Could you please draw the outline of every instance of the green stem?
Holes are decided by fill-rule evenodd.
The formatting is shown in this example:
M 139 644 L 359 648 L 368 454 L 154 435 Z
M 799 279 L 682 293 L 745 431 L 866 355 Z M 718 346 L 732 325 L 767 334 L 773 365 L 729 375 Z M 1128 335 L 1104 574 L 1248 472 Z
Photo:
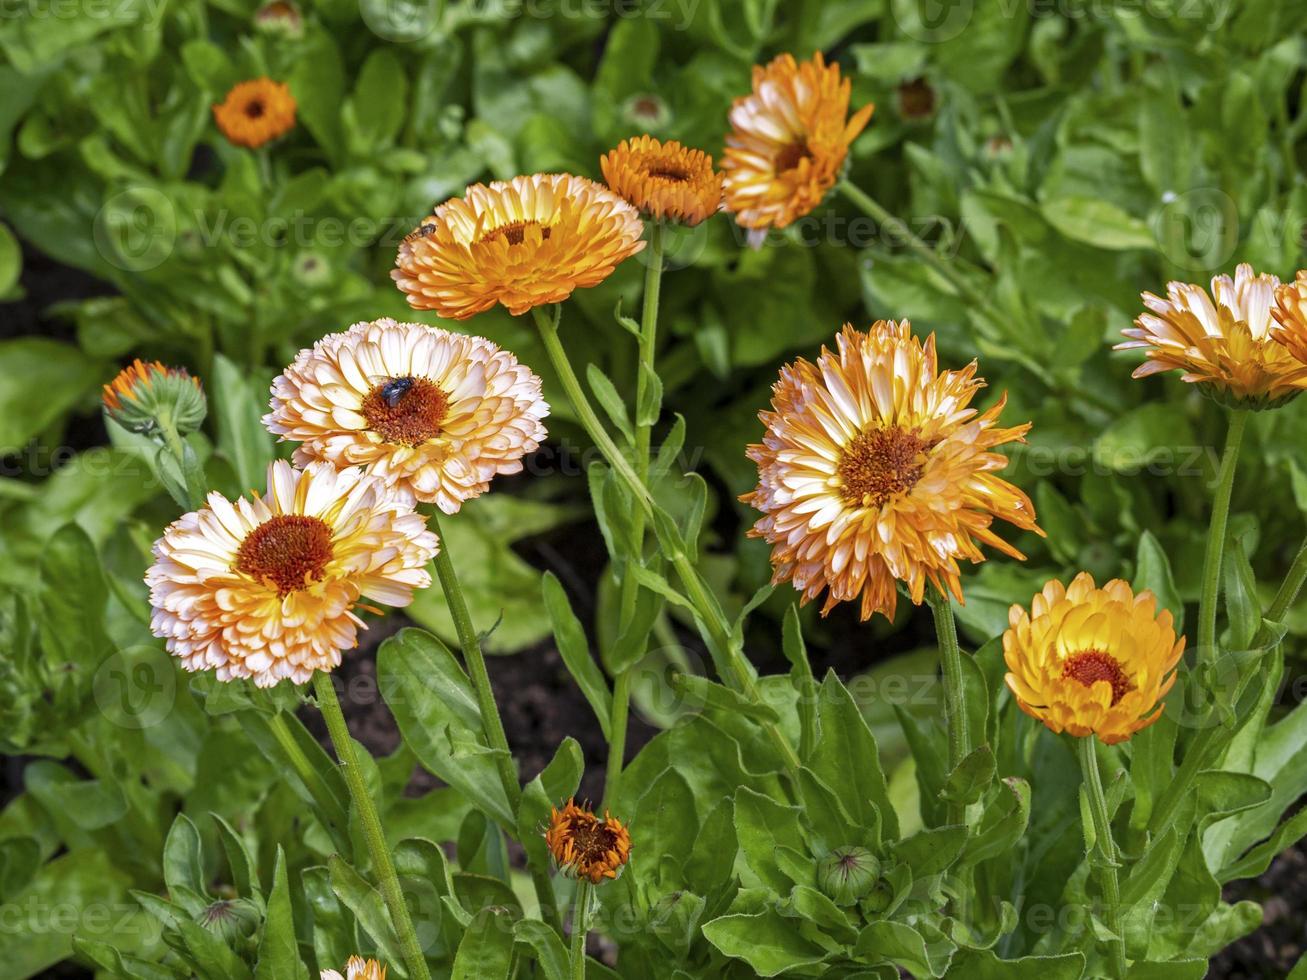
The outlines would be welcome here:
M 1196 655 L 1199 663 L 1211 664 L 1217 659 L 1216 636 L 1216 618 L 1223 553 L 1230 502 L 1236 465 L 1248 415 L 1248 410 L 1237 409 L 1231 411 L 1228 431 L 1212 506 L 1203 567 L 1197 636 L 1198 640 Z
M 890 226 L 901 232 L 906 245 L 953 286 L 957 292 L 979 306 L 988 307 L 988 302 L 958 271 L 942 259 L 936 251 L 912 232 L 905 223 L 890 212 L 868 194 L 847 181 L 841 181 L 837 186 L 847 199 L 866 214 L 883 226 Z
M 400 942 L 401 950 L 409 975 L 414 980 L 430 980 L 430 974 L 407 907 L 377 809 L 370 793 L 329 672 L 319 671 L 313 676 L 318 706 L 326 723 L 359 818 L 381 892 Z
M 1280 622 L 1295 601 L 1307 577 L 1307 538 L 1302 544 L 1284 580 L 1276 594 L 1266 614 L 1266 618 L 1273 622 Z
M 610 718 L 608 756 L 606 767 L 603 801 L 603 806 L 609 806 L 623 770 L 628 723 L 631 679 L 631 667 L 620 671 L 615 677 L 612 695 L 613 704 Z
M 160 432 L 169 451 L 176 461 L 185 486 L 186 506 L 192 511 L 200 509 L 203 505 L 207 492 L 203 474 L 194 458 L 193 453 L 188 462 L 186 446 L 170 416 L 170 412 L 164 411 L 157 418 Z
M 944 684 L 945 715 L 948 738 L 950 772 L 957 768 L 971 751 L 968 720 L 965 708 L 960 647 L 949 597 L 931 586 L 927 591 L 927 599 L 932 611 L 940 650 Z M 961 805 L 949 803 L 949 823 L 960 824 L 965 820 L 964 809 Z
M 279 712 L 267 717 L 268 728 L 298 777 L 314 801 L 324 821 L 334 821 L 340 814 L 339 802 L 326 786 L 293 734 L 283 714 Z M 335 827 L 337 832 L 348 835 L 348 826 Z
M 522 793 L 512 755 L 495 699 L 479 637 L 474 625 L 435 509 L 428 510 L 428 524 L 440 539 L 441 547 L 434 561 L 438 577 L 457 632 L 465 663 L 478 703 L 483 729 L 489 746 L 493 751 L 502 786 L 511 811 L 516 818 L 520 807 Z M 547 871 L 528 862 L 530 873 L 540 906 L 542 919 L 557 930 L 560 926 L 552 885 Z
M 1114 841 L 1094 743 L 1094 735 L 1077 739 L 1080 762 L 1096 838 L 1095 844 L 1100 854 L 1099 875 L 1106 905 L 1105 914 L 1107 927 L 1119 938 L 1110 941 L 1115 980 L 1125 980 L 1127 967 L 1120 923 L 1120 893 L 1117 869 L 1119 864 L 1118 853 Z
M 586 974 L 586 941 L 588 933 L 590 894 L 592 886 L 586 879 L 579 879 L 575 894 L 575 909 L 573 919 L 570 953 L 571 969 L 571 980 L 585 980 Z

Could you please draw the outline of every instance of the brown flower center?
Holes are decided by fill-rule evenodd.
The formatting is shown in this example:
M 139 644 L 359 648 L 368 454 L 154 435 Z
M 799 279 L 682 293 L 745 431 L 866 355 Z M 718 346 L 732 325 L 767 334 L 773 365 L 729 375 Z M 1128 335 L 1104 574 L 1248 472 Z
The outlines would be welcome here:
M 262 101 L 258 99 L 253 99 L 245 104 L 244 111 L 245 115 L 251 119 L 257 119 L 263 116 L 265 111 L 265 107 Z
M 781 173 L 797 168 L 803 159 L 811 159 L 811 153 L 805 140 L 799 139 L 786 145 L 780 150 L 775 159 L 775 169 Z
M 934 113 L 936 100 L 935 91 L 923 77 L 899 84 L 897 92 L 902 116 L 907 119 L 914 120 L 925 118 Z
M 845 502 L 853 506 L 881 506 L 892 497 L 908 492 L 920 479 L 925 462 L 925 455 L 933 445 L 913 431 L 895 427 L 864 429 L 844 447 L 837 465 L 840 493 Z
M 234 565 L 235 569 L 262 582 L 271 582 L 282 597 L 321 578 L 333 553 L 331 526 L 319 518 L 302 515 L 276 515 L 250 532 L 240 544 Z
M 657 164 L 650 167 L 647 172 L 650 177 L 678 183 L 683 183 L 690 181 L 690 175 L 682 168 L 674 164 Z
M 605 861 L 609 852 L 615 849 L 617 842 L 617 835 L 606 823 L 592 816 L 587 819 L 574 819 L 570 829 L 570 838 L 579 863 L 592 863 Z
M 439 435 L 449 407 L 449 396 L 444 390 L 426 378 L 406 377 L 388 379 L 374 387 L 363 400 L 361 411 L 369 427 L 389 443 L 400 445 L 417 446 Z
M 1090 650 L 1071 657 L 1064 663 L 1062 677 L 1073 679 L 1087 687 L 1092 687 L 1097 681 L 1108 681 L 1112 688 L 1112 705 L 1116 705 L 1133 686 L 1117 660 L 1111 656 L 1100 651 Z
M 479 242 L 488 242 L 501 237 L 507 240 L 510 245 L 521 244 L 525 238 L 525 229 L 529 226 L 539 227 L 541 231 L 541 237 L 545 240 L 549 239 L 551 232 L 551 228 L 533 220 L 523 220 L 510 223 L 490 230 L 483 235 Z

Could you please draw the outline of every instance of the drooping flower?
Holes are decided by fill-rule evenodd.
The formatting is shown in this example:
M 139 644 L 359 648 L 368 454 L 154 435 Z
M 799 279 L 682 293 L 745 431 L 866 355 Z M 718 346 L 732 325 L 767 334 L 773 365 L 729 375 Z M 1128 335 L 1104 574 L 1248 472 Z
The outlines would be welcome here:
M 501 303 L 514 316 L 541 305 L 563 301 L 577 288 L 592 287 L 607 278 L 619 263 L 642 249 L 643 225 L 635 208 L 607 188 L 586 178 L 563 174 L 538 174 L 468 187 L 465 197 L 444 202 L 401 242 L 392 276 L 413 309 L 430 310 L 445 318 L 465 319 Z
M 221 681 L 250 677 L 261 688 L 288 679 L 305 684 L 315 671 L 338 667 L 342 650 L 354 648 L 362 622 L 352 610 L 366 599 L 396 607 L 409 605 L 413 591 L 431 584 L 426 566 L 438 549 L 438 542 L 406 492 L 388 489 L 382 480 L 355 468 L 339 470 L 327 463 L 312 463 L 301 472 L 278 460 L 268 468 L 268 496 L 254 494 L 231 503 L 218 492 L 209 493 L 206 506 L 173 522 L 154 546 L 155 561 L 146 574 L 152 608 L 151 628 L 188 671 L 214 670 Z
M 435 503 L 446 513 L 456 513 L 464 501 L 485 492 L 494 476 L 520 472 L 524 455 L 535 450 L 547 434 L 542 422 L 550 408 L 541 396 L 541 380 L 511 354 L 486 339 L 384 318 L 329 335 L 298 354 L 293 363 L 273 382 L 271 408 L 263 423 L 283 440 L 299 442 L 293 458 L 299 464 L 325 459 L 338 466 L 361 465 L 388 484 L 410 490 L 418 500 Z
M 606 811 L 602 819 L 570 798 L 562 810 L 551 807 L 550 823 L 544 834 L 546 842 L 559 869 L 569 877 L 583 878 L 594 884 L 617 878 L 629 860 L 632 845 L 628 828 Z
M 1123 741 L 1158 719 L 1163 709 L 1159 702 L 1174 684 L 1176 666 L 1184 650 L 1185 638 L 1176 638 L 1170 611 L 1157 609 L 1156 597 L 1148 590 L 1135 595 L 1127 583 L 1116 579 L 1097 589 L 1090 573 L 1081 572 L 1067 589 L 1055 579 L 1034 596 L 1029 613 L 1019 605 L 1012 605 L 1009 616 L 1010 627 L 1003 636 L 1004 657 L 1009 671 L 1005 678 L 1021 709 L 1055 732 L 1065 731 L 1078 738 L 1095 734 L 1108 745 Z
M 191 376 L 184 368 L 167 366 L 158 361 L 147 363 L 138 358 L 102 388 L 102 404 L 107 414 L 118 424 L 132 432 L 143 433 L 155 430 L 162 416 L 182 436 L 198 429 L 207 415 L 207 402 L 198 378 Z
M 714 170 L 712 158 L 699 150 L 686 147 L 675 141 L 662 142 L 648 135 L 624 141 L 600 159 L 601 171 L 610 188 L 648 217 L 694 226 L 716 213 L 720 206 L 722 191 L 722 176 Z
M 1283 346 L 1297 361 L 1307 364 L 1307 270 L 1299 270 L 1293 282 L 1280 285 L 1275 292 L 1275 302 L 1270 311 L 1280 329 L 1271 331 L 1273 339 Z
M 1005 398 L 981 414 L 968 405 L 984 382 L 975 377 L 975 361 L 960 371 L 939 372 L 933 335 L 922 346 L 905 322 L 877 321 L 866 334 L 846 325 L 833 352 L 824 348 L 815 365 L 803 359 L 783 368 L 773 391 L 773 411 L 759 413 L 766 429 L 763 443 L 749 446 L 748 456 L 759 465 L 759 487 L 740 498 L 764 513 L 750 533 L 771 543 L 775 583 L 791 581 L 806 603 L 828 589 L 823 615 L 839 602 L 861 598 L 860 615 L 865 620 L 877 611 L 892 619 L 896 608 L 896 581 L 905 582 L 914 603 L 921 604 L 927 583 L 962 600 L 958 560 L 982 561 L 981 543 L 1020 559 L 1024 556 L 990 530 L 995 517 L 1041 535 L 1029 496 L 994 474 L 1008 462 L 994 447 L 1023 438 L 1030 423 L 1006 429 L 996 426 Z
M 387 968 L 376 960 L 365 960 L 359 956 L 351 956 L 347 963 L 345 976 L 334 970 L 324 970 L 320 972 L 320 980 L 386 980 Z
M 231 144 L 251 148 L 257 148 L 289 131 L 295 124 L 297 106 L 288 85 L 263 77 L 241 82 L 231 89 L 222 103 L 213 106 L 214 119 L 219 129 Z
M 1250 264 L 1240 264 L 1234 276 L 1218 275 L 1211 280 L 1211 296 L 1201 286 L 1173 281 L 1168 283 L 1166 299 L 1147 292 L 1141 296 L 1147 309 L 1124 334 L 1131 339 L 1117 345 L 1116 349 L 1144 349 L 1147 358 L 1132 374 L 1137 378 L 1172 369 L 1182 370 L 1182 380 L 1198 384 L 1204 393 L 1229 406 L 1266 409 L 1286 402 L 1307 387 L 1307 364 L 1295 357 L 1279 339 L 1282 329 L 1271 314 L 1280 280 L 1271 274 L 1255 274 Z
M 790 53 L 779 56 L 765 67 L 754 66 L 752 94 L 736 99 L 730 112 L 731 129 L 722 161 L 725 205 L 741 226 L 752 229 L 782 228 L 812 211 L 836 183 L 850 146 L 870 119 L 874 106 L 868 105 L 849 116 L 851 82 L 841 78 L 838 64 L 827 65 L 819 51 L 809 61 L 798 64 Z

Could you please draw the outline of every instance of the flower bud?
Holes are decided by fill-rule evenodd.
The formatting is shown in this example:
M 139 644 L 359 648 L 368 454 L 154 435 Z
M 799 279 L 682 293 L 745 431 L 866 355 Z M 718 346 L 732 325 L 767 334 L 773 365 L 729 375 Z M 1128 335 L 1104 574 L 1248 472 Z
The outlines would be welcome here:
M 283 38 L 289 40 L 299 40 L 303 35 L 303 21 L 298 7 L 289 0 L 271 0 L 259 8 L 254 17 L 254 24 L 257 30 L 269 36 Z
M 868 849 L 856 846 L 835 847 L 819 864 L 817 872 L 818 884 L 822 891 L 838 905 L 845 906 L 854 904 L 869 893 L 878 880 L 880 872 L 880 862 Z
M 254 934 L 260 922 L 260 914 L 257 906 L 250 899 L 216 899 L 195 915 L 196 921 L 210 931 L 219 935 L 229 943 L 248 938 Z
M 656 94 L 648 93 L 637 93 L 626 99 L 621 108 L 623 116 L 634 127 L 653 133 L 670 125 L 672 114 L 665 101 Z
M 173 427 L 182 437 L 197 429 L 206 417 L 207 405 L 199 380 L 190 376 L 183 368 L 173 368 L 156 361 L 148 364 L 138 359 L 115 377 L 111 383 L 103 387 L 102 401 L 107 414 L 117 423 L 129 431 L 142 434 L 157 431 L 162 420 Z
M 292 265 L 292 275 L 299 284 L 310 289 L 315 289 L 323 286 L 330 282 L 332 278 L 331 268 L 325 259 L 319 254 L 312 252 L 306 252 L 296 257 Z
M 862 909 L 869 914 L 878 914 L 885 911 L 890 905 L 894 897 L 894 890 L 890 882 L 882 878 L 877 880 L 871 890 L 861 902 Z

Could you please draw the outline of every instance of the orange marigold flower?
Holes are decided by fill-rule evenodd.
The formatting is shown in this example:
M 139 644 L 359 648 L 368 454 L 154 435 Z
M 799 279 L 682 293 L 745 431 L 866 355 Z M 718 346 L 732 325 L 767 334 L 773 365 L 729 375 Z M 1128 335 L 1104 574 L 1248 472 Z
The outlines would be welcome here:
M 427 566 L 438 550 L 437 539 L 407 493 L 388 489 L 382 480 L 354 467 L 338 470 L 328 463 L 313 463 L 299 471 L 280 459 L 269 467 L 267 497 L 255 493 L 232 503 L 218 493 L 209 493 L 206 506 L 175 521 L 153 547 L 155 561 L 146 574 L 152 608 L 151 629 L 189 671 L 213 669 L 221 681 L 252 677 L 257 686 L 271 686 L 286 678 L 305 684 L 315 672 L 339 666 L 341 651 L 357 645 L 357 629 L 365 625 L 353 611 L 363 597 L 398 608 L 410 604 L 413 591 L 431 584 Z
M 320 971 L 320 980 L 386 980 L 387 968 L 376 960 L 365 960 L 358 955 L 350 957 L 347 963 L 345 976 L 334 970 L 326 970 Z
M 1175 368 L 1184 372 L 1181 380 L 1198 384 L 1203 392 L 1221 403 L 1237 407 L 1266 408 L 1282 404 L 1307 388 L 1307 367 L 1280 339 L 1283 330 L 1271 314 L 1281 280 L 1270 274 L 1255 274 L 1250 264 L 1240 264 L 1234 276 L 1218 275 L 1211 280 L 1211 296 L 1200 286 L 1175 281 L 1168 283 L 1166 299 L 1147 292 L 1141 296 L 1148 311 L 1135 320 L 1135 328 L 1122 331 L 1131 340 L 1118 344 L 1115 349 L 1144 349 L 1147 358 L 1133 373 L 1135 379 Z
M 215 122 L 225 137 L 234 145 L 255 148 L 281 136 L 294 127 L 296 115 L 296 103 L 287 84 L 262 77 L 256 79 L 240 82 L 229 91 L 223 102 L 213 107 Z
M 1280 328 L 1271 332 L 1273 339 L 1283 346 L 1296 360 L 1307 364 L 1307 270 L 1299 270 L 1293 282 L 1280 285 L 1275 291 L 1275 302 L 1270 312 Z
M 959 371 L 939 371 L 933 334 L 923 346 L 904 322 L 877 321 L 866 334 L 846 325 L 833 352 L 824 347 L 815 365 L 803 359 L 783 368 L 773 391 L 773 411 L 759 413 L 766 429 L 763 443 L 749 446 L 747 456 L 758 464 L 759 487 L 740 498 L 764 513 L 749 534 L 772 544 L 773 583 L 792 581 L 807 603 L 828 588 L 823 615 L 839 602 L 861 598 L 861 619 L 879 612 L 892 619 L 896 608 L 896 580 L 906 583 L 913 602 L 920 605 L 927 582 L 962 601 L 958 560 L 982 561 L 981 543 L 1017 558 L 1025 557 L 990 530 L 995 517 L 1041 535 L 1029 496 L 994 474 L 1008 462 L 994 447 L 1023 438 L 1030 423 L 1006 429 L 996 426 L 1005 398 L 981 414 L 968 405 L 984 382 L 975 377 L 976 362 Z
M 182 436 L 197 429 L 207 415 L 207 404 L 199 379 L 191 376 L 184 368 L 167 366 L 158 361 L 147 363 L 138 358 L 102 388 L 102 403 L 109 416 L 120 425 L 133 432 L 149 432 L 158 426 L 160 416 L 166 414 L 168 421 Z
M 565 174 L 538 174 L 468 187 L 465 197 L 445 202 L 401 243 L 392 276 L 413 309 L 432 310 L 444 318 L 465 319 L 501 303 L 515 316 L 539 305 L 561 302 L 577 288 L 592 287 L 607 278 L 619 263 L 642 249 L 643 225 L 635 208 L 607 188 L 589 179 Z
M 390 485 L 400 485 L 422 501 L 435 503 L 446 513 L 457 513 L 463 502 L 485 492 L 496 475 L 521 472 L 523 456 L 535 450 L 547 434 L 541 421 L 548 413 L 539 378 L 511 354 L 485 339 L 415 323 L 401 323 L 386 318 L 354 325 L 347 331 L 326 336 L 300 354 L 273 383 L 271 408 L 263 423 L 283 440 L 299 442 L 294 458 L 297 465 L 324 458 L 337 466 L 362 465 Z
M 1114 579 L 1099 589 L 1090 574 L 1082 571 L 1067 589 L 1053 579 L 1033 599 L 1029 614 L 1020 604 L 1010 607 L 1010 627 L 1003 636 L 1004 656 L 1009 672 L 1005 677 L 1022 710 L 1058 733 L 1065 731 L 1078 738 L 1095 734 L 1106 744 L 1119 743 L 1158 719 L 1164 708 L 1158 704 L 1175 682 L 1175 668 L 1183 652 L 1186 640 L 1176 638 L 1169 610 L 1158 611 L 1155 595 L 1145 590 L 1136 596 L 1126 582 Z
M 686 147 L 675 141 L 662 142 L 646 135 L 630 141 L 625 140 L 601 158 L 600 165 L 605 180 L 611 189 L 647 216 L 657 220 L 666 219 L 694 227 L 712 215 L 720 208 L 723 176 L 714 170 L 712 158 L 699 150 Z
M 632 844 L 628 829 L 608 812 L 600 819 L 589 809 L 575 804 L 570 798 L 562 810 L 551 807 L 550 823 L 544 834 L 546 842 L 559 869 L 570 877 L 583 878 L 594 884 L 617 878 L 629 859 Z
M 868 122 L 874 107 L 870 104 L 849 116 L 851 82 L 841 78 L 838 64 L 827 65 L 819 51 L 810 60 L 799 65 L 791 54 L 780 55 L 765 67 L 754 66 L 752 94 L 736 99 L 730 112 L 731 128 L 722 162 L 725 204 L 740 225 L 751 229 L 782 228 L 812 211 L 836 182 L 850 146 Z

